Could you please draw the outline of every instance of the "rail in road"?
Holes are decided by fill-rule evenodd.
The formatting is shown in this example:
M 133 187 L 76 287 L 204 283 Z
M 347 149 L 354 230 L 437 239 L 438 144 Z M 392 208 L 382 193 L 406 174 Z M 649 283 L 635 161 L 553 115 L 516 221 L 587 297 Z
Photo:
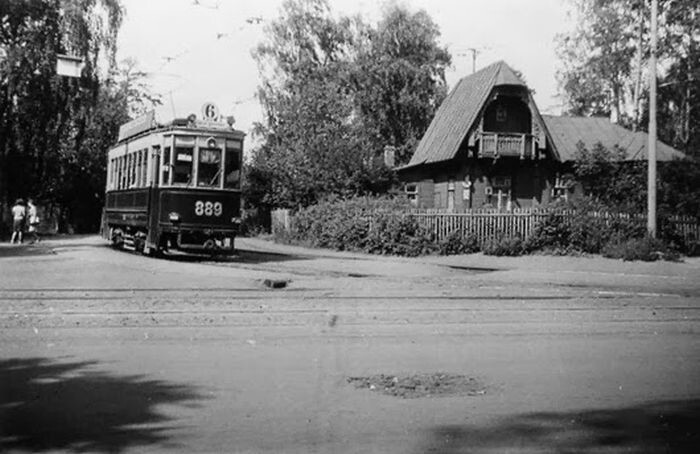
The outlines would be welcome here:
M 696 330 L 700 317 L 700 308 L 694 298 L 671 295 L 660 297 L 654 294 L 629 292 L 611 292 L 581 289 L 533 289 L 528 293 L 517 289 L 494 291 L 488 287 L 444 295 L 401 293 L 378 295 L 336 293 L 325 290 L 290 289 L 280 291 L 258 289 L 222 288 L 137 289 L 81 288 L 42 289 L 30 291 L 18 289 L 0 289 L 0 328 L 130 327 L 217 326 L 223 327 L 264 326 L 313 326 L 339 330 L 345 327 L 389 325 L 473 327 L 513 325 L 521 329 L 534 330 L 566 325 L 568 330 L 595 329 L 604 330 L 607 325 L 627 324 L 643 331 L 663 329 Z

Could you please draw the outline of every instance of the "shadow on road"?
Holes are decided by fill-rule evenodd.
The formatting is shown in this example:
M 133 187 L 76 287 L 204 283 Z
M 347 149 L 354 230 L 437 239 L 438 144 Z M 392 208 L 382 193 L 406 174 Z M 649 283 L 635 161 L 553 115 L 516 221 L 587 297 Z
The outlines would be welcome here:
M 573 453 L 601 452 L 654 453 L 695 453 L 700 445 L 700 400 L 684 401 L 667 401 L 633 407 L 575 412 L 532 413 L 508 417 L 488 426 L 464 426 L 458 425 L 440 426 L 432 430 L 427 443 L 420 453 L 432 453 L 529 452 L 550 452 Z
M 26 244 L 16 245 L 4 244 L 0 245 L 0 258 L 35 256 L 50 255 L 54 255 L 55 253 L 52 249 L 39 244 Z
M 191 386 L 174 384 L 159 380 L 149 380 L 141 376 L 117 376 L 93 370 L 94 362 L 56 362 L 42 358 L 0 360 L 0 450 L 99 452 L 120 452 L 131 447 L 168 443 L 168 430 L 173 429 L 172 418 L 158 412 L 157 407 L 164 404 L 176 404 L 192 407 L 203 398 Z
M 181 262 L 208 262 L 240 264 L 259 264 L 273 262 L 297 261 L 310 260 L 312 257 L 283 253 L 256 251 L 241 249 L 237 249 L 235 255 L 228 256 L 222 255 L 212 255 L 188 253 L 167 253 L 162 256 L 167 260 Z

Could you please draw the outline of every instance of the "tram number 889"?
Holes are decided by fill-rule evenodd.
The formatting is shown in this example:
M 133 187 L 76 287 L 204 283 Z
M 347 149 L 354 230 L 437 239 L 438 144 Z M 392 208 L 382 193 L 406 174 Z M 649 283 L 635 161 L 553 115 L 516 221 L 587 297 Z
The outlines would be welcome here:
M 195 215 L 200 216 L 217 216 L 217 217 L 222 215 L 223 209 L 221 202 L 216 202 L 196 200 L 195 205 Z

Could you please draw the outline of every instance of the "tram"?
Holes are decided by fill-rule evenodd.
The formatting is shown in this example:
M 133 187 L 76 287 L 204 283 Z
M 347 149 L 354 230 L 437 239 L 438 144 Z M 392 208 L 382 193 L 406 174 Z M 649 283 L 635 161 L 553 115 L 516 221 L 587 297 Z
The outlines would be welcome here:
M 241 176 L 244 132 L 233 129 L 232 117 L 228 123 L 221 120 L 215 105 L 210 103 L 202 107 L 203 119 L 199 120 L 193 115 L 185 119 L 175 119 L 170 124 L 158 125 L 152 113 L 121 126 L 118 143 L 108 151 L 106 194 L 102 220 L 102 236 L 116 247 L 132 246 L 135 250 L 148 255 L 177 251 L 216 254 L 229 254 L 234 252 L 234 240 L 239 230 L 241 215 Z

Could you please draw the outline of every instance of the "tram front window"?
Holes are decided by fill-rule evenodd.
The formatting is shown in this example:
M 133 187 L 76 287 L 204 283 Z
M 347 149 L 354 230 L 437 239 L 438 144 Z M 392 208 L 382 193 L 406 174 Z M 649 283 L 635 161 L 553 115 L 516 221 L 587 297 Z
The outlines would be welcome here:
M 224 187 L 230 189 L 237 189 L 240 185 L 240 151 L 233 149 L 226 149 L 225 172 L 225 176 Z
M 199 151 L 198 176 L 198 186 L 219 188 L 221 179 L 221 161 L 222 151 L 218 148 L 200 148 Z
M 162 185 L 166 186 L 170 184 L 170 174 L 171 164 L 170 153 L 171 149 L 169 146 L 165 146 L 162 158 L 162 163 L 161 167 L 162 171 Z
M 173 175 L 173 184 L 184 184 L 188 185 L 192 183 L 193 163 L 193 148 L 185 147 L 175 147 Z

